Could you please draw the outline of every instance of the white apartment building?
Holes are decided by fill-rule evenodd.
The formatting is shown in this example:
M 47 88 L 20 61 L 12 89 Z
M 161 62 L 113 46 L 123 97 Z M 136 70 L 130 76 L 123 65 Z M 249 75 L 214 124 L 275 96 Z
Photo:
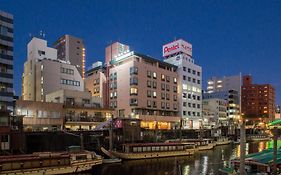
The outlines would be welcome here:
M 165 62 L 172 64 L 178 67 L 177 69 L 178 79 L 178 94 L 179 110 L 179 114 L 182 118 L 182 122 L 183 128 L 188 129 L 199 129 L 202 125 L 202 68 L 194 63 L 194 59 L 192 57 L 192 45 L 189 43 L 181 39 L 180 39 L 163 46 L 163 57 L 165 58 Z
M 27 54 L 28 52 L 27 60 L 24 64 L 24 72 L 22 78 L 22 96 L 23 100 L 41 101 L 45 101 L 45 95 L 52 92 L 62 89 L 65 89 L 83 91 L 84 89 L 84 83 L 82 78 L 76 67 L 66 62 L 57 59 L 57 50 L 47 46 L 47 41 L 37 38 L 33 37 L 31 41 L 28 43 L 28 47 Z

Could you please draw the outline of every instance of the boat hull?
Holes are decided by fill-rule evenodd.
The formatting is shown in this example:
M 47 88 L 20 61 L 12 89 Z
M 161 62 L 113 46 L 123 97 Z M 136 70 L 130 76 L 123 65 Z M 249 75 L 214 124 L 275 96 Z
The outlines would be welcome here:
M 188 156 L 193 155 L 195 150 L 194 149 L 190 149 L 190 150 L 181 151 L 177 151 L 159 152 L 154 152 L 136 153 L 125 153 L 113 151 L 111 153 L 115 156 L 122 159 L 143 159 L 156 158 L 167 157 L 184 156 Z
M 0 175 L 13 175 L 18 174 L 35 175 L 42 175 L 42 174 L 46 175 L 65 174 L 72 173 L 83 172 L 91 170 L 93 166 L 97 165 L 102 164 L 102 159 L 97 159 L 99 160 L 96 160 L 85 162 L 78 163 L 68 166 L 47 167 L 41 168 L 27 169 L 8 171 L 0 171 Z

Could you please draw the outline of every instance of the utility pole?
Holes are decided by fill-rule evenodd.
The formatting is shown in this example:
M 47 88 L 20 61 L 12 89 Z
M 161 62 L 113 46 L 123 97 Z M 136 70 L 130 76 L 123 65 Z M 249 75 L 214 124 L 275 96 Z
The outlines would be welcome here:
M 84 140 L 83 135 L 84 134 L 80 133 L 80 142 L 81 150 L 84 150 Z
M 246 174 L 245 169 L 245 155 L 246 149 L 245 151 L 246 144 L 246 140 L 245 127 L 245 123 L 243 117 L 240 124 L 240 165 L 239 169 L 240 175 L 244 175 Z
M 273 130 L 273 165 L 272 169 L 273 171 L 273 175 L 277 175 L 277 148 L 278 132 L 278 128 L 275 126 Z

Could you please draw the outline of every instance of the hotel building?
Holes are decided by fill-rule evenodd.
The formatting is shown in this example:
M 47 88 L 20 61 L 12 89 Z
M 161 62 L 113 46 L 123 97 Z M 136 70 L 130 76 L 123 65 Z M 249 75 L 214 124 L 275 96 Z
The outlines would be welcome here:
M 117 56 L 110 60 L 111 67 L 109 73 L 109 106 L 117 111 L 115 114 L 119 117 L 128 117 L 141 119 L 141 127 L 149 129 L 170 129 L 179 125 L 180 119 L 177 114 L 178 112 L 178 105 L 177 88 L 178 84 L 176 71 L 177 67 L 168 63 L 163 62 L 145 55 L 140 54 L 133 52 L 126 52 Z
M 202 125 L 202 68 L 194 63 L 194 59 L 192 57 L 192 45 L 189 43 L 181 39 L 180 39 L 163 46 L 163 52 L 164 62 L 177 66 L 177 70 L 176 71 L 178 79 L 178 91 L 177 95 L 178 95 L 179 108 L 179 113 L 182 118 L 182 122 L 183 128 L 188 129 L 199 129 Z

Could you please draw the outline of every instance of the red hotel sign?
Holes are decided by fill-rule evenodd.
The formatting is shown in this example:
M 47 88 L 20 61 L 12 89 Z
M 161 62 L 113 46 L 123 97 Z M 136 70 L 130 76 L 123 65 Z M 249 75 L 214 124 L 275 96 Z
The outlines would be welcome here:
M 177 40 L 173 42 L 167 44 L 163 46 L 163 57 L 164 57 L 180 52 L 186 53 L 187 55 L 192 56 L 192 45 L 189 43 L 181 39 Z

